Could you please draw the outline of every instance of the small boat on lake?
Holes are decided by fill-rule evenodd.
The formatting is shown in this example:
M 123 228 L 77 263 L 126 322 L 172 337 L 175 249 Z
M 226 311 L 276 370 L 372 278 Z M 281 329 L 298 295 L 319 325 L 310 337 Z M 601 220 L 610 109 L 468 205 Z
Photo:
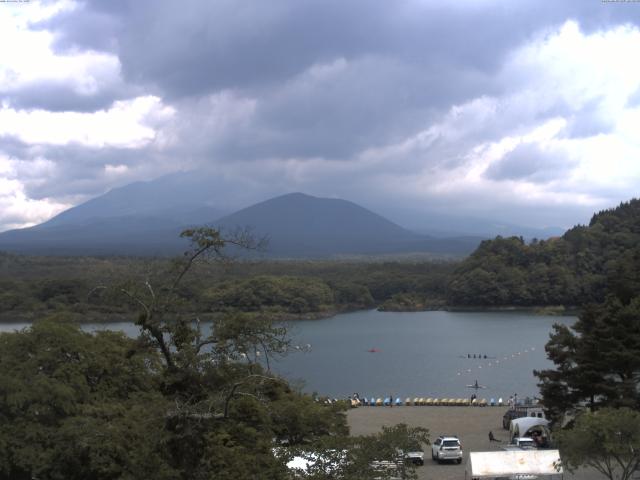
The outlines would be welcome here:
M 467 385 L 467 388 L 471 388 L 476 390 L 480 389 L 484 389 L 487 387 L 479 384 L 477 380 L 474 383 L 474 384 Z

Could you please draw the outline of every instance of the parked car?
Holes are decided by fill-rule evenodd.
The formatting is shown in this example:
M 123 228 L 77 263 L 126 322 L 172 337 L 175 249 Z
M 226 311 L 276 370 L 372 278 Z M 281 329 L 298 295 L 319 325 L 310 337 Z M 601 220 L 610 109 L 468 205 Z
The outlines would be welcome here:
M 432 444 L 432 459 L 439 463 L 446 460 L 454 460 L 459 464 L 462 460 L 463 453 L 462 446 L 457 436 L 439 436 Z
M 409 462 L 414 464 L 420 466 L 424 465 L 424 453 L 421 451 L 413 451 L 405 453 L 404 454 L 404 458 L 406 462 Z

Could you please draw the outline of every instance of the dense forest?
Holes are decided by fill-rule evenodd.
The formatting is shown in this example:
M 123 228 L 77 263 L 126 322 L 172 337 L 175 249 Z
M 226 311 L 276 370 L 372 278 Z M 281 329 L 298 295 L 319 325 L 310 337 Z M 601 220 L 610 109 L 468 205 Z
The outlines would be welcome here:
M 378 307 L 401 310 L 442 305 L 446 294 L 446 286 L 455 264 L 447 261 L 417 262 L 401 261 L 389 262 L 293 261 L 223 262 L 199 265 L 181 285 L 179 293 L 182 302 L 174 307 L 186 311 L 214 314 L 231 310 L 263 313 L 284 318 L 328 315 L 335 312 Z M 113 287 L 135 281 L 162 277 L 171 269 L 173 262 L 166 259 L 70 257 L 43 257 L 0 254 L 0 310 L 3 320 L 33 319 L 46 314 L 65 311 L 84 321 L 120 318 L 128 318 L 135 306 L 123 303 L 122 299 L 109 293 Z
M 609 290 L 625 298 L 635 291 L 640 281 L 638 266 L 640 262 L 640 200 L 634 199 L 615 208 L 597 213 L 592 218 L 588 226 L 577 226 L 569 230 L 561 237 L 542 241 L 534 240 L 528 243 L 520 237 L 500 238 L 483 242 L 473 254 L 458 265 L 453 274 L 447 290 L 447 302 L 452 305 L 485 306 L 540 306 L 551 305 L 578 306 L 602 301 Z

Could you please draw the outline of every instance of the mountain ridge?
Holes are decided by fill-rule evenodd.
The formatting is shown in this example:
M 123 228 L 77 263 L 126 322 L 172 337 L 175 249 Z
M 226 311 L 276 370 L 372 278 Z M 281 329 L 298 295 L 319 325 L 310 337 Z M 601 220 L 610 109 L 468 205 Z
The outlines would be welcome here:
M 250 227 L 257 236 L 267 236 L 271 240 L 265 256 L 275 257 L 318 258 L 346 255 L 423 253 L 464 255 L 470 253 L 480 241 L 480 237 L 435 238 L 409 231 L 378 214 L 348 200 L 315 197 L 298 191 L 259 202 L 217 219 L 209 217 L 205 222 L 202 217 L 216 210 L 204 206 L 199 219 L 197 214 L 176 219 L 168 214 L 163 215 L 140 213 L 129 215 L 127 209 L 115 210 L 121 215 L 101 216 L 92 208 L 96 203 L 109 204 L 109 197 L 90 201 L 61 214 L 47 222 L 30 228 L 0 233 L 0 248 L 11 252 L 62 255 L 176 255 L 187 247 L 186 241 L 178 237 L 182 229 L 201 224 L 207 224 L 228 230 Z M 121 199 L 120 204 L 126 206 Z

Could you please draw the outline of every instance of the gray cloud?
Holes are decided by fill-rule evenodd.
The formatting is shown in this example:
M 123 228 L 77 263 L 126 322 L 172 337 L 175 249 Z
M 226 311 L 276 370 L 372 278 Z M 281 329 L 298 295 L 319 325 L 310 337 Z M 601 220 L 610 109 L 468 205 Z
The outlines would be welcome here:
M 31 29 L 50 31 L 56 33 L 53 45 L 57 51 L 67 53 L 78 49 L 114 52 L 118 49 L 118 38 L 122 33 L 123 24 L 122 17 L 127 14 L 128 1 L 112 0 L 106 2 L 80 2 L 74 10 L 64 10 L 52 18 L 31 24 Z
M 570 138 L 583 138 L 593 136 L 599 134 L 606 134 L 612 132 L 615 126 L 615 119 L 609 117 L 601 104 L 602 99 L 594 99 L 581 108 L 567 113 L 568 122 L 563 133 Z
M 618 10 L 578 1 L 551 5 L 541 2 L 450 4 L 413 1 L 387 2 L 325 0 L 256 2 L 245 0 L 194 1 L 144 0 L 135 2 L 86 1 L 81 8 L 64 13 L 37 26 L 56 32 L 58 50 L 97 48 L 118 54 L 127 83 L 163 96 L 166 102 L 182 105 L 197 104 L 200 96 L 228 91 L 257 101 L 255 115 L 224 136 L 214 135 L 207 147 L 200 141 L 201 155 L 229 160 L 283 157 L 319 157 L 346 160 L 362 149 L 393 142 L 428 127 L 432 120 L 451 106 L 482 95 L 499 95 L 511 86 L 495 79 L 507 54 L 542 29 L 574 17 L 593 30 L 629 17 Z M 115 93 L 103 92 L 100 96 L 73 107 L 74 99 L 60 95 L 53 106 L 58 109 L 91 108 L 115 98 Z M 343 71 L 324 79 L 313 78 L 308 72 L 315 67 L 342 60 L 347 64 Z M 183 124 L 206 123 L 198 109 L 190 112 L 183 108 L 180 120 Z M 497 125 L 485 125 L 485 130 L 501 131 Z M 576 131 L 585 129 L 576 117 Z
M 188 0 L 179 4 L 170 0 L 141 0 L 136 2 L 85 2 L 84 7 L 49 20 L 42 26 L 58 33 L 58 48 L 92 48 L 118 52 L 128 80 L 161 87 L 167 96 L 193 95 L 228 88 L 256 88 L 288 78 L 319 62 L 326 62 L 337 57 L 352 59 L 364 55 L 392 56 L 407 62 L 438 69 L 449 65 L 461 65 L 487 72 L 496 71 L 506 53 L 540 29 L 575 17 L 588 31 L 623 22 L 639 22 L 640 13 L 633 9 L 576 0 L 559 3 L 532 1 L 459 3 L 404 1 L 394 2 L 359 0 L 350 1 L 326 0 L 253 2 L 248 0 L 222 0 L 207 2 Z
M 7 92 L 0 92 L 0 101 L 5 100 L 13 109 L 42 109 L 57 112 L 65 111 L 90 112 L 109 108 L 115 100 L 130 98 L 134 95 L 135 89 L 126 89 L 122 86 L 111 86 L 98 90 L 94 93 L 88 94 L 82 94 L 75 91 L 73 87 L 66 82 L 58 81 L 38 81 Z
M 101 29 L 106 37 L 118 35 L 116 41 L 103 48 L 111 50 L 115 44 L 128 81 L 159 86 L 168 97 L 199 94 L 229 88 L 263 88 L 298 74 L 314 64 L 327 62 L 341 56 L 349 60 L 363 56 L 392 56 L 400 61 L 437 70 L 455 65 L 490 72 L 499 67 L 502 57 L 514 46 L 526 39 L 540 25 L 513 25 L 513 13 L 504 8 L 454 8 L 440 4 L 411 1 L 391 2 L 316 0 L 297 2 L 278 0 L 273 2 L 225 1 L 207 2 L 187 1 L 180 4 L 167 0 L 137 1 L 109 9 L 114 19 Z M 97 48 L 94 37 L 81 34 L 89 24 L 106 14 L 101 2 L 89 2 L 84 8 L 47 22 L 46 27 L 59 33 L 61 47 Z
M 561 177 L 576 165 L 561 152 L 547 151 L 542 150 L 537 143 L 521 143 L 515 149 L 508 153 L 501 159 L 490 166 L 485 173 L 485 177 L 495 180 L 525 180 L 537 183 L 545 183 Z

